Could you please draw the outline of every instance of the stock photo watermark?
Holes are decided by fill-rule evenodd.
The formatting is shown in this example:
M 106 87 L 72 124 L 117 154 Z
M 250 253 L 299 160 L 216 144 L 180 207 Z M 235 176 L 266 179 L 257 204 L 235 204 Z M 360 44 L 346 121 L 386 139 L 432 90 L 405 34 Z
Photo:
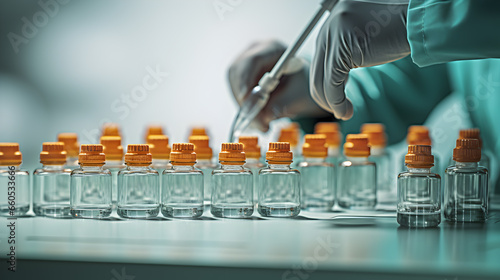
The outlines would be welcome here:
M 324 262 L 333 254 L 334 250 L 340 246 L 337 242 L 335 242 L 332 234 L 325 237 L 327 238 L 318 237 L 316 246 L 314 248 L 312 256 L 304 258 L 301 264 L 292 266 L 292 269 L 285 271 L 282 275 L 281 280 L 305 280 L 310 278 L 311 274 L 317 271 L 320 262 Z
M 126 271 L 125 267 L 122 267 L 120 273 L 115 269 L 113 269 L 112 268 L 111 273 L 113 276 L 110 280 L 133 280 L 136 278 L 135 275 L 130 275 L 126 273 Z
M 7 224 L 8 232 L 7 243 L 8 251 L 7 255 L 8 271 L 15 272 L 17 267 L 16 244 L 16 228 L 17 218 L 13 217 L 16 213 L 16 177 L 15 166 L 9 166 L 8 169 L 7 195 L 8 211 L 8 215 L 12 217 L 7 218 Z
M 124 120 L 129 116 L 133 109 L 138 108 L 140 104 L 146 100 L 152 92 L 154 92 L 166 80 L 170 73 L 161 70 L 159 64 L 154 67 L 150 66 L 146 66 L 145 69 L 146 74 L 142 79 L 140 83 L 133 87 L 132 87 L 130 91 L 122 94 L 110 104 L 110 111 L 115 114 L 117 119 Z M 92 143 L 99 138 L 100 132 L 100 128 L 94 128 L 90 130 L 83 130 L 84 141 L 85 140 Z M 101 126 L 107 123 L 113 122 L 112 119 L 106 118 L 102 118 L 99 124 Z
M 213 6 L 216 13 L 221 21 L 225 19 L 225 14 L 229 12 L 233 12 L 234 11 L 236 7 L 240 6 L 244 1 L 245 0 L 217 0 L 213 2 Z
M 15 53 L 19 53 L 21 45 L 28 44 L 31 39 L 35 38 L 41 29 L 48 25 L 50 19 L 56 17 L 59 13 L 62 6 L 70 2 L 72 0 L 41 0 L 37 2 L 40 9 L 31 16 L 30 18 L 26 17 L 21 18 L 22 25 L 19 33 L 11 32 L 7 33 L 7 37 Z

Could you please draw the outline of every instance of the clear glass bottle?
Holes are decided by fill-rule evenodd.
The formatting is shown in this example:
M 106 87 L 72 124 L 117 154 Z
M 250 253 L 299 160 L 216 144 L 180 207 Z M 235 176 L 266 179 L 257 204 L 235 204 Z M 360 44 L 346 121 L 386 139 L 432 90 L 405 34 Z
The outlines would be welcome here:
M 18 143 L 0 143 L 0 186 L 2 190 L 0 193 L 0 216 L 19 217 L 26 215 L 30 208 L 30 189 L 29 172 L 21 169 L 22 157 Z
M 147 144 L 138 144 L 134 145 L 128 145 L 127 151 L 125 158 L 126 167 L 118 172 L 118 193 L 117 214 L 123 218 L 133 218 L 144 219 L 153 218 L 158 215 L 160 207 L 160 196 L 159 173 L 151 167 L 152 160 L 152 156 L 150 152 L 150 146 Z
M 71 216 L 78 218 L 92 218 L 97 219 L 109 217 L 112 210 L 112 179 L 111 172 L 103 167 L 105 163 L 105 157 L 102 144 L 95 144 L 91 145 L 82 145 L 79 157 L 80 168 L 73 170 L 71 174 L 71 187 L 70 192 Z
M 400 225 L 406 227 L 415 227 L 419 228 L 434 227 L 438 226 L 441 221 L 441 177 L 437 174 L 431 171 L 434 161 L 434 157 L 432 154 L 430 145 L 409 145 L 405 161 L 408 170 L 398 175 L 398 191 L 397 220 Z
M 64 143 L 65 150 L 67 154 L 67 161 L 64 167 L 71 170 L 78 168 L 79 168 L 78 159 L 79 153 L 79 149 L 80 147 L 78 141 L 78 137 L 76 133 L 59 133 L 56 141 Z
M 125 168 L 123 161 L 123 148 L 121 144 L 121 136 L 103 136 L 99 139 L 102 146 L 103 144 L 103 150 L 105 154 L 106 160 L 106 164 L 104 165 L 104 169 L 108 169 L 112 175 L 112 199 L 113 207 L 116 208 L 118 197 L 118 173 L 121 169 Z M 114 126 L 104 126 L 108 127 L 108 131 L 104 130 L 104 132 L 109 133 L 113 133 L 113 131 L 109 131 L 109 128 Z
M 456 142 L 456 147 L 453 152 L 453 158 L 456 164 L 447 168 L 445 173 L 444 210 L 444 215 L 447 220 L 451 222 L 485 222 L 488 212 L 488 170 L 478 164 L 481 158 L 481 153 L 480 144 L 478 139 L 458 139 Z
M 290 144 L 287 142 L 270 142 L 269 149 L 266 155 L 268 166 L 259 172 L 259 192 L 258 211 L 262 216 L 269 217 L 294 217 L 299 215 L 301 209 L 300 172 L 289 167 L 293 160 L 293 154 L 290 150 Z
M 147 137 L 147 143 L 150 147 L 150 151 L 152 155 L 152 167 L 156 170 L 161 174 L 165 169 L 169 169 L 173 166 L 169 163 L 171 149 L 169 146 L 169 138 L 165 135 L 151 135 Z
M 238 142 L 243 144 L 246 157 L 246 162 L 244 167 L 250 170 L 254 176 L 253 181 L 253 200 L 256 205 L 258 201 L 258 174 L 260 170 L 265 166 L 261 161 L 261 149 L 258 143 L 258 136 L 239 136 Z
M 211 200 L 212 190 L 212 171 L 217 168 L 217 164 L 214 163 L 213 156 L 213 152 L 209 145 L 209 137 L 205 135 L 193 135 L 188 138 L 190 143 L 194 144 L 197 162 L 195 167 L 199 169 L 203 172 L 204 176 L 204 198 L 205 204 L 210 204 Z
M 390 162 L 389 154 L 386 151 L 387 139 L 384 125 L 379 123 L 367 123 L 362 125 L 360 132 L 369 136 L 370 154 L 369 160 L 376 164 L 377 174 L 377 202 L 381 204 L 387 204 L 394 205 L 397 201 L 397 188 L 395 184 L 391 186 L 390 174 L 391 174 L 389 166 Z
M 221 151 L 219 155 L 219 161 L 221 165 L 220 169 L 217 169 L 212 172 L 213 192 L 212 191 L 211 212 L 214 217 L 228 218 L 246 218 L 251 216 L 254 212 L 253 189 L 253 175 L 251 171 L 243 167 L 246 158 L 243 149 L 243 144 L 239 143 L 223 143 Z
M 340 131 L 339 123 L 335 122 L 320 122 L 315 125 L 314 132 L 316 134 L 321 134 L 325 135 L 326 139 L 326 143 L 328 148 L 328 154 L 326 162 L 333 164 L 334 166 L 338 165 L 341 161 L 340 145 L 341 143 L 342 134 Z
M 338 174 L 337 197 L 339 207 L 355 210 L 365 210 L 374 209 L 377 203 L 376 172 L 376 164 L 368 160 L 370 153 L 370 148 L 368 144 L 368 136 L 364 134 L 348 134 L 344 146 L 344 153 L 347 159 L 339 165 Z
M 408 145 L 428 145 L 432 146 L 432 141 L 430 137 L 430 133 L 429 129 L 425 126 L 417 125 L 413 125 L 408 127 L 408 131 L 406 140 Z M 441 161 L 438 155 L 434 155 L 434 165 L 431 169 L 431 173 L 442 174 L 440 167 L 441 167 Z M 401 158 L 402 160 L 401 171 L 406 171 L 405 159 L 406 153 Z
M 334 165 L 326 162 L 328 151 L 326 144 L 326 137 L 322 134 L 309 134 L 305 136 L 305 141 L 302 152 L 303 156 L 303 161 L 298 164 L 298 166 L 302 179 L 301 178 L 302 203 L 301 208 L 313 211 L 331 211 L 335 201 L 335 188 Z
M 45 142 L 42 146 L 42 151 L 40 155 L 41 168 L 35 170 L 33 174 L 33 210 L 36 215 L 58 218 L 62 218 L 71 217 L 70 212 L 70 178 L 71 170 L 64 168 L 66 161 L 66 155 L 63 142 Z
M 194 145 L 190 143 L 173 143 L 170 159 L 173 168 L 164 170 L 162 176 L 162 213 L 165 217 L 184 218 L 196 218 L 202 216 L 204 209 L 204 179 L 203 172 L 195 167 L 197 153 L 194 152 Z

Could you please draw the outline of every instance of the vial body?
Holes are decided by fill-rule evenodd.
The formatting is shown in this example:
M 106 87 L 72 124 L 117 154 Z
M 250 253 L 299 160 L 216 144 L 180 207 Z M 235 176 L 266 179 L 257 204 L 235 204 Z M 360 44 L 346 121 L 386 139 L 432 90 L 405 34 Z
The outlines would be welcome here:
M 478 163 L 466 163 L 456 162 L 456 165 L 448 167 L 445 172 L 444 208 L 444 215 L 446 219 L 451 222 L 485 222 L 488 211 L 488 170 L 478 165 Z
M 156 217 L 158 215 L 160 207 L 160 194 L 159 175 L 157 171 L 148 166 L 128 166 L 118 172 L 118 194 L 117 213 L 120 217 L 127 218 L 133 218 L 144 219 Z
M 118 172 L 122 169 L 126 167 L 122 161 L 108 160 L 104 166 L 104 169 L 108 169 L 111 173 L 112 177 L 112 199 L 113 207 L 117 208 L 116 207 L 118 198 Z
M 196 164 L 195 167 L 201 170 L 203 174 L 204 178 L 204 200 L 208 205 L 211 201 L 212 187 L 212 181 L 211 183 L 212 178 L 211 174 L 217 167 L 217 165 L 210 159 L 199 159 Z
M 258 176 L 260 169 L 261 169 L 265 166 L 259 159 L 253 158 L 247 158 L 246 162 L 244 166 L 244 167 L 248 169 L 252 172 L 253 176 L 253 200 L 256 205 L 258 201 Z
M 370 161 L 375 163 L 376 167 L 377 183 L 377 199 L 378 203 L 386 204 L 390 204 L 394 205 L 397 200 L 397 187 L 391 184 L 390 175 L 390 159 L 389 155 L 383 147 L 371 147 L 371 154 L 369 158 Z
M 70 202 L 71 206 L 71 216 L 78 218 L 96 218 L 96 219 L 109 217 L 112 210 L 112 176 L 110 171 L 100 166 L 83 166 L 72 171 L 71 176 Z
M 267 168 L 263 169 L 259 172 L 259 190 L 258 211 L 262 216 L 269 217 L 295 217 L 300 213 L 301 207 L 301 198 L 300 183 L 301 179 L 299 171 L 291 168 L 290 165 L 270 164 Z
M 34 171 L 33 176 L 33 210 L 36 215 L 58 218 L 70 217 L 70 178 L 71 170 L 65 168 L 61 165 L 44 165 L 43 167 Z
M 421 228 L 438 226 L 441 221 L 441 179 L 439 175 L 431 172 L 431 169 L 427 168 L 418 169 L 416 168 L 408 168 L 407 172 L 403 172 L 398 175 L 398 193 L 397 216 L 397 221 L 401 226 L 410 227 L 417 227 Z
M 376 167 L 375 163 L 368 161 L 368 159 L 364 157 L 347 157 L 347 160 L 343 162 L 339 165 L 338 174 L 337 197 L 339 206 L 343 208 L 358 210 L 374 209 L 377 203 L 376 172 Z
M 222 165 L 220 169 L 213 170 L 212 177 L 213 188 L 211 206 L 211 212 L 215 217 L 228 218 L 243 218 L 250 217 L 253 213 L 254 209 L 253 192 L 253 175 L 251 171 L 240 166 L 236 165 Z
M 165 217 L 182 218 L 195 218 L 199 217 L 203 214 L 204 192 L 204 175 L 202 171 L 192 166 L 173 165 L 172 169 L 163 170 L 162 178 L 162 200 L 161 209 L 162 213 Z
M 29 172 L 21 169 L 20 166 L 0 166 L 0 184 L 1 188 L 0 197 L 0 216 L 18 217 L 26 215 L 30 207 L 30 189 Z
M 301 180 L 302 203 L 301 208 L 313 211 L 331 211 L 335 201 L 335 188 L 334 165 L 326 162 L 324 158 L 309 158 L 305 157 L 303 162 L 298 164 L 302 179 Z

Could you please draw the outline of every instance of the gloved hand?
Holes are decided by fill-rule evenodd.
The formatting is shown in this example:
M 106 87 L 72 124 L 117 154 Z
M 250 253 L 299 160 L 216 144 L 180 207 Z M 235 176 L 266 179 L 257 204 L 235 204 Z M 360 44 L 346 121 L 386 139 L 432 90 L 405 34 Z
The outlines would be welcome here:
M 346 98 L 344 90 L 348 77 L 349 71 L 354 68 L 372 66 L 386 63 L 400 59 L 410 54 L 410 48 L 407 40 L 406 21 L 408 4 L 408 0 L 364 0 L 360 1 L 346 0 L 337 3 L 329 17 L 321 29 L 316 42 L 316 51 L 311 67 L 311 94 L 314 100 L 324 109 L 333 112 L 336 118 L 346 120 L 352 117 L 353 108 L 350 100 Z
M 309 93 L 309 84 L 307 63 L 303 62 L 302 65 L 287 65 L 286 74 L 282 77 L 279 86 L 271 94 L 268 103 L 252 122 L 251 126 L 265 132 L 269 129 L 269 124 L 272 120 L 284 117 L 294 118 L 299 117 L 321 117 L 329 114 L 316 105 Z M 236 100 L 240 106 L 248 93 L 257 85 L 259 80 L 265 73 L 270 71 L 286 49 L 284 45 L 276 41 L 266 41 L 253 44 L 238 57 L 231 65 L 228 72 L 228 77 L 232 92 Z

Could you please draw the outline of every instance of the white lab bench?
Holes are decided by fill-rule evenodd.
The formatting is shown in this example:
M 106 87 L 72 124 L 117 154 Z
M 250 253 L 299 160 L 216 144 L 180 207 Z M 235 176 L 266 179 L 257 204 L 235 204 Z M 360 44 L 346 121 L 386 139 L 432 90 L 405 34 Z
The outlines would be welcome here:
M 122 280 L 162 278 L 167 279 L 398 279 L 438 279 L 442 280 L 485 279 L 500 279 L 500 211 L 491 212 L 486 224 L 453 225 L 443 221 L 437 229 L 406 229 L 398 226 L 394 211 L 316 213 L 303 211 L 299 217 L 294 219 L 278 219 L 262 218 L 256 213 L 252 219 L 240 220 L 212 218 L 207 208 L 202 219 L 194 220 L 167 219 L 162 217 L 152 220 L 123 220 L 114 215 L 108 220 L 56 219 L 37 217 L 18 218 L 16 231 L 17 257 L 17 273 L 12 273 L 7 270 L 8 265 L 5 261 L 7 250 L 8 222 L 6 218 L 0 218 L 0 279 L 109 279 Z

